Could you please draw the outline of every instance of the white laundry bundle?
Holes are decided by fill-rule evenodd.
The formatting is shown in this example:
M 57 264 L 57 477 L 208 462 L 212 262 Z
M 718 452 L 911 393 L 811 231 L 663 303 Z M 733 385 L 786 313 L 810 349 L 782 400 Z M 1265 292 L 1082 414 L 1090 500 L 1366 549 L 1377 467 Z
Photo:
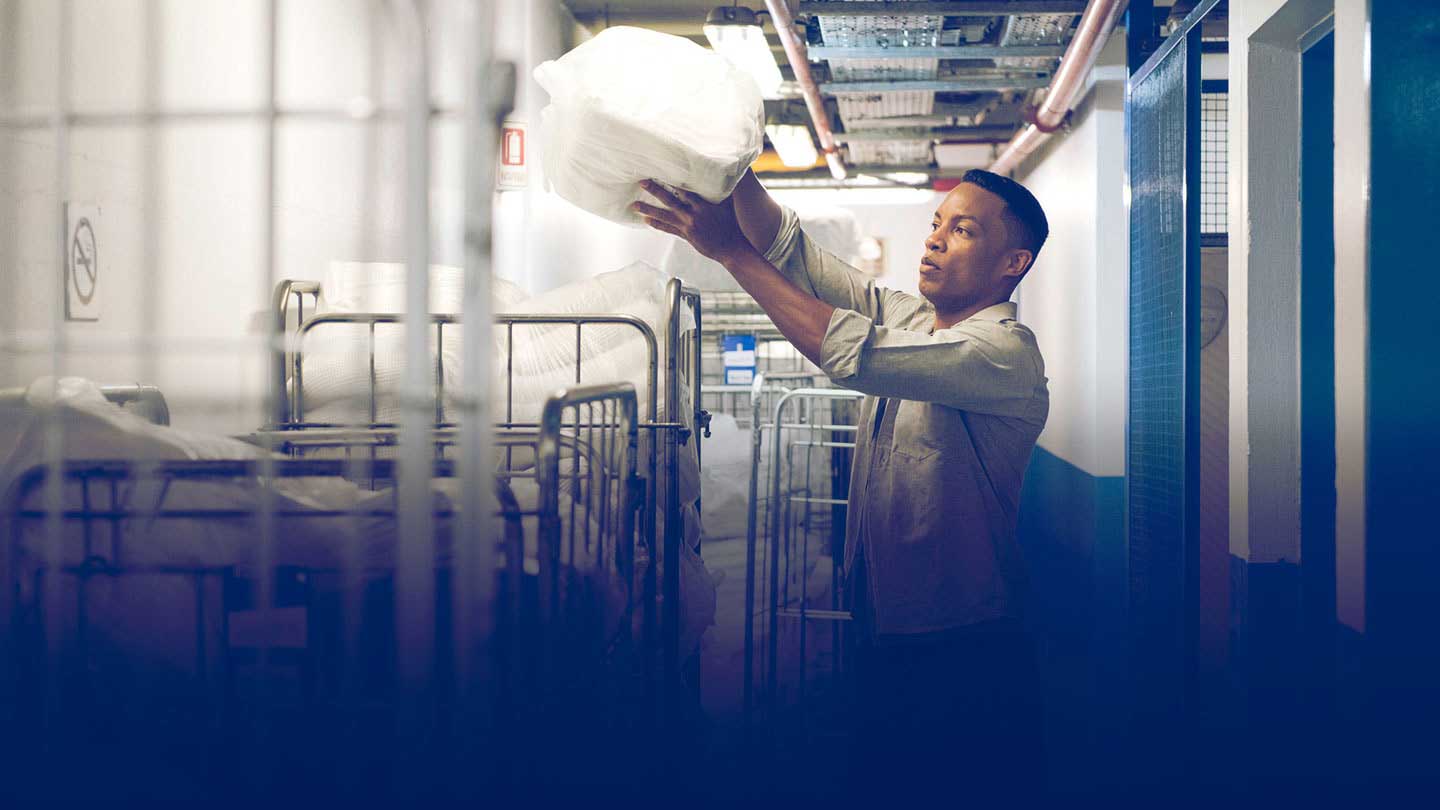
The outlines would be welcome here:
M 402 263 L 333 261 L 328 266 L 322 280 L 318 306 L 321 313 L 400 313 L 406 310 L 408 266 Z M 465 268 L 456 266 L 434 264 L 429 267 L 429 311 L 433 314 L 456 315 L 463 313 Z M 490 290 L 494 309 L 503 309 L 525 299 L 528 295 L 517 284 L 492 276 L 490 280 Z
M 503 421 L 536 422 L 545 398 L 560 389 L 576 385 L 577 361 L 580 384 L 631 382 L 636 388 L 643 418 L 648 400 L 650 359 L 647 342 L 636 327 L 624 324 L 593 324 L 582 327 L 578 343 L 575 325 L 514 325 L 514 354 L 507 343 L 511 327 L 495 327 L 492 360 L 495 380 L 489 390 L 494 416 Z M 401 382 L 405 365 L 404 325 L 388 322 L 375 326 L 373 367 L 370 361 L 370 336 L 367 324 L 319 325 L 304 337 L 303 380 L 306 421 L 346 424 L 368 423 L 372 373 L 377 422 L 395 422 L 400 414 Z M 642 261 L 630 266 L 521 300 L 505 284 L 495 287 L 494 311 L 563 316 L 577 313 L 632 316 L 647 324 L 657 337 L 657 351 L 663 351 L 666 276 Z M 453 417 L 454 397 L 462 391 L 464 328 L 455 323 L 444 328 L 442 355 L 445 415 Z M 338 303 L 393 301 L 402 276 L 388 282 L 350 280 L 341 296 L 324 292 L 322 312 L 332 312 Z M 437 348 L 434 329 L 427 334 L 428 354 L 433 357 Z M 430 397 L 436 393 L 435 374 L 428 374 Z M 355 311 L 400 312 L 402 306 Z M 681 331 L 694 328 L 687 309 Z M 384 265 L 373 265 L 384 277 L 391 273 Z M 432 303 L 447 306 L 443 299 Z
M 537 66 L 534 76 L 552 98 L 540 115 L 541 155 L 547 183 L 560 197 L 585 210 L 620 224 L 641 224 L 628 205 L 642 198 L 638 182 L 648 177 L 717 202 L 727 197 L 763 148 L 764 109 L 760 90 L 753 80 L 721 55 L 683 38 L 632 27 L 611 27 L 561 57 Z

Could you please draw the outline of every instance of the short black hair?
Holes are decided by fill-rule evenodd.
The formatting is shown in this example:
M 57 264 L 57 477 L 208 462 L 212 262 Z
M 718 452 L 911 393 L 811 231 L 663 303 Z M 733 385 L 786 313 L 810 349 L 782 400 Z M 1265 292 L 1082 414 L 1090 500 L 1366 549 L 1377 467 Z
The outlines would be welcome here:
M 1005 217 L 1019 246 L 1028 249 L 1035 258 L 1048 237 L 1049 229 L 1047 218 L 1040 203 L 1025 186 L 1008 177 L 980 169 L 970 169 L 962 176 L 961 182 L 975 185 L 999 196 L 1006 204 Z M 1035 263 L 1032 257 L 1031 267 Z

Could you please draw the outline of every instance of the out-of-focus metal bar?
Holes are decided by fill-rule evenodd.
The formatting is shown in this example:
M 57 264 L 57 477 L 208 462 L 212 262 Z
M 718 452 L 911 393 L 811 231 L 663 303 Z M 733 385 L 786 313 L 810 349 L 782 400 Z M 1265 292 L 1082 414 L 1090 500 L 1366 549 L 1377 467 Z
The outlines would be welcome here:
M 400 715 L 402 745 L 417 742 L 427 719 L 421 702 L 434 675 L 435 541 L 430 491 L 433 415 L 430 406 L 428 331 L 430 327 L 428 309 L 430 246 L 429 184 L 430 180 L 430 44 L 426 13 L 428 6 L 416 0 L 394 3 L 405 61 L 405 231 L 406 281 L 404 327 L 405 364 L 399 398 L 400 458 L 398 486 L 399 546 L 397 555 L 395 613 L 399 685 L 402 697 Z
M 265 9 L 266 35 L 264 41 L 265 54 L 263 60 L 265 99 L 263 120 L 264 130 L 262 145 L 262 245 L 263 267 L 261 296 L 267 295 L 276 285 L 276 250 L 277 228 L 276 205 L 278 175 L 276 110 L 278 98 L 278 60 L 279 20 L 278 0 L 268 0 Z M 261 484 L 258 488 L 256 502 L 259 543 L 256 559 L 255 605 L 258 610 L 268 610 L 273 606 L 276 574 L 274 568 L 276 531 L 274 492 L 266 483 L 274 476 L 274 463 L 270 453 L 262 453 L 259 464 Z M 271 390 L 267 387 L 267 412 L 274 412 L 287 395 L 283 387 Z M 261 677 L 268 680 L 270 651 L 268 643 L 262 643 L 258 652 Z M 283 324 L 271 324 L 270 342 L 274 346 L 284 333 Z M 263 735 L 268 734 L 268 719 L 262 710 L 259 722 Z M 261 781 L 268 781 L 269 775 L 263 772 L 257 775 Z
M 516 81 L 513 66 L 494 64 L 494 3 L 465 3 L 468 64 L 467 70 L 465 210 L 464 216 L 465 276 L 462 318 L 472 339 L 462 343 L 462 388 L 459 399 L 460 445 L 457 459 L 462 483 L 460 532 L 454 547 L 455 571 L 453 577 L 454 655 L 461 712 L 456 728 L 466 749 L 494 738 L 490 710 L 492 705 L 491 642 L 497 622 L 495 576 L 497 531 L 490 502 L 495 489 L 492 450 L 498 440 L 493 436 L 490 392 L 491 368 L 490 342 L 478 337 L 491 334 L 492 214 L 495 162 L 500 124 L 513 105 Z
M 71 172 L 69 125 L 65 117 L 70 108 L 72 91 L 73 23 L 72 3 L 64 3 L 58 10 L 56 60 L 56 107 L 51 122 L 55 153 L 54 206 L 55 269 L 64 273 L 72 261 L 65 205 L 70 196 Z M 60 662 L 58 611 L 61 589 L 52 583 L 40 582 L 45 610 L 46 653 L 45 664 L 51 674 L 42 701 L 42 746 L 50 745 L 51 717 L 60 710 L 57 683 Z M 64 482 L 57 474 L 47 478 L 44 496 L 46 514 L 43 558 L 51 569 L 59 562 L 63 537 Z M 49 336 L 49 368 L 57 395 L 67 349 L 64 324 L 66 302 L 63 287 L 55 285 Z M 64 430 L 59 408 L 52 404 L 44 409 L 43 435 L 44 459 L 57 470 L 63 457 Z
M 369 99 L 357 99 L 352 104 L 342 107 L 277 107 L 272 111 L 267 108 L 208 109 L 162 108 L 122 111 L 69 111 L 58 116 L 53 112 L 26 110 L 0 114 L 0 129 L 38 129 L 51 127 L 55 118 L 60 117 L 71 128 L 125 127 L 152 126 L 175 124 L 264 122 L 271 119 L 313 123 L 393 122 L 402 120 L 406 112 L 402 109 L 378 107 Z M 464 111 L 436 106 L 431 109 L 430 116 L 438 121 L 463 117 Z

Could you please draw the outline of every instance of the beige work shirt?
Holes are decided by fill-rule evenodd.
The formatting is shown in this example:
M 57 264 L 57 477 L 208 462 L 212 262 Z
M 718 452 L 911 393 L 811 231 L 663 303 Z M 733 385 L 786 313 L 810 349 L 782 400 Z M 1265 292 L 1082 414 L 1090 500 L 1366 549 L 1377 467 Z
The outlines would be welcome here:
M 935 632 L 1017 614 L 1026 572 L 1016 538 L 1019 499 L 1025 470 L 1048 413 L 1048 393 L 1042 358 L 1033 333 L 1017 321 L 1014 302 L 996 304 L 949 328 L 934 331 L 934 308 L 922 298 L 876 286 L 872 279 L 817 246 L 799 228 L 795 213 L 785 208 L 783 223 L 765 258 L 804 290 L 836 307 L 821 345 L 823 369 L 836 384 L 868 394 L 862 403 L 849 493 L 844 570 L 853 573 L 858 553 L 864 556 L 873 631 L 880 635 Z M 887 401 L 878 424 L 875 416 L 882 397 Z

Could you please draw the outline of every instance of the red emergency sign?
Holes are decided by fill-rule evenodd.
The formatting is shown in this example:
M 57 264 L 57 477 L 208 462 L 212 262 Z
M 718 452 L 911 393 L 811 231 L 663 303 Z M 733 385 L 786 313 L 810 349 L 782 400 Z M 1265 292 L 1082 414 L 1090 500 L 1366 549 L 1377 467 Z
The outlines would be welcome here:
M 502 164 L 506 166 L 525 166 L 525 134 L 523 128 L 513 127 L 503 127 L 502 132 Z

